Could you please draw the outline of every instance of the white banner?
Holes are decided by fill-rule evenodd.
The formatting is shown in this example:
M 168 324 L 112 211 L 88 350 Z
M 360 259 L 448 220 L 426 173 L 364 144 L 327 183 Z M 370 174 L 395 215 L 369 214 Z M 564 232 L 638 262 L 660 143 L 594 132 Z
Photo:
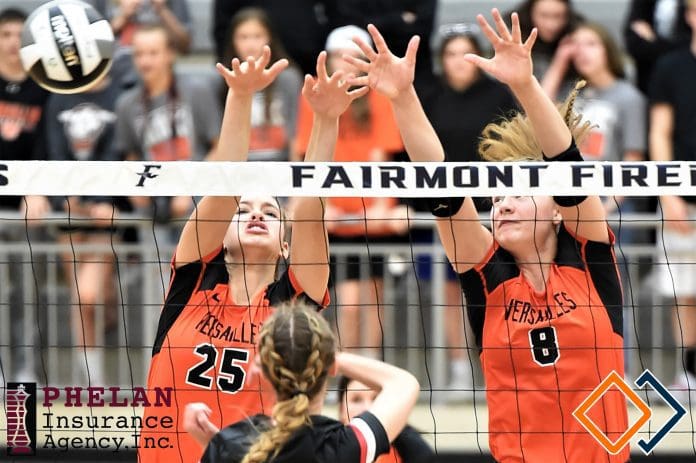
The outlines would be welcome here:
M 226 196 L 250 194 L 264 194 L 280 196 L 367 197 L 442 197 L 461 196 L 484 197 L 507 195 L 582 195 L 623 196 L 696 195 L 696 162 L 634 163 L 621 162 L 607 163 L 588 162 L 578 163 L 356 163 L 299 163 L 265 162 L 220 163 L 212 162 L 101 162 L 9 161 L 0 163 L 0 195 L 99 196 Z

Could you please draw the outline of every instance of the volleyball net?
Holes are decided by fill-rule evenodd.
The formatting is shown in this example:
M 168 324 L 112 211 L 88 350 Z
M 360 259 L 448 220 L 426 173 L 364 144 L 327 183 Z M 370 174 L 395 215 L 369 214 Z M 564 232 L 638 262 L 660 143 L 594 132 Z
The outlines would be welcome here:
M 439 451 L 466 451 L 473 454 L 487 454 L 487 406 L 477 344 L 465 321 L 466 303 L 435 232 L 433 216 L 420 206 L 422 198 L 599 195 L 607 202 L 608 220 L 617 237 L 616 252 L 622 275 L 623 293 L 625 381 L 651 409 L 654 417 L 637 432 L 632 441 L 652 438 L 673 416 L 673 410 L 654 389 L 634 384 L 648 369 L 689 413 L 667 432 L 656 451 L 696 457 L 696 429 L 692 413 L 696 406 L 696 384 L 688 381 L 684 360 L 685 341 L 695 336 L 685 332 L 689 297 L 696 300 L 696 243 L 688 235 L 678 243 L 657 201 L 657 196 L 696 196 L 696 164 L 690 163 L 288 163 L 6 162 L 0 165 L 0 196 L 49 196 L 57 203 L 68 204 L 67 213 L 52 213 L 35 218 L 29 213 L 1 213 L 0 220 L 0 371 L 3 381 L 4 408 L 0 413 L 0 447 L 8 446 L 15 408 L 8 407 L 18 384 L 35 384 L 39 391 L 35 417 L 39 434 L 67 437 L 106 435 L 111 428 L 90 428 L 87 417 L 137 416 L 137 408 L 119 406 L 145 386 L 160 311 L 170 277 L 169 263 L 187 215 L 176 219 L 169 212 L 176 197 L 193 209 L 202 196 L 270 195 L 280 198 L 315 196 L 356 200 L 362 207 L 351 214 L 331 218 L 339 227 L 368 229 L 368 221 L 386 222 L 375 235 L 336 232 L 329 246 L 332 258 L 331 307 L 325 312 L 344 348 L 379 357 L 409 370 L 419 378 L 423 391 L 412 421 Z M 390 204 L 400 212 L 389 217 L 369 217 L 364 198 L 397 198 Z M 71 198 L 99 198 L 111 207 L 97 220 L 73 205 Z M 146 210 L 130 211 L 120 206 L 124 197 L 151 197 Z M 80 417 L 82 427 L 60 426 L 59 417 Z M 673 280 L 686 269 L 691 269 L 693 282 Z M 81 387 L 81 407 L 66 402 Z M 639 418 L 637 408 L 630 407 L 629 423 Z M 112 452 L 117 444 L 110 440 L 101 451 Z M 42 406 L 49 403 L 54 417 L 47 417 Z M 489 214 L 482 211 L 481 221 L 488 226 Z M 95 387 L 104 389 L 89 401 Z M 243 337 L 250 333 L 239 332 L 229 335 Z M 670 262 L 676 248 L 679 258 Z M 683 288 L 694 287 L 694 296 Z

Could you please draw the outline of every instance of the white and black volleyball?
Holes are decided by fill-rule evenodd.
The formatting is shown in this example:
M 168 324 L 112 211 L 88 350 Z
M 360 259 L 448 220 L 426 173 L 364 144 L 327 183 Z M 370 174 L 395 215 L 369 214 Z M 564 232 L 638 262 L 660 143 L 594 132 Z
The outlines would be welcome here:
M 83 92 L 95 85 L 110 69 L 114 48 L 114 36 L 110 24 L 93 7 L 79 0 L 54 0 L 42 5 L 32 12 L 25 23 L 22 35 L 22 44 L 20 54 L 23 66 L 30 76 L 42 87 L 53 92 L 66 94 Z

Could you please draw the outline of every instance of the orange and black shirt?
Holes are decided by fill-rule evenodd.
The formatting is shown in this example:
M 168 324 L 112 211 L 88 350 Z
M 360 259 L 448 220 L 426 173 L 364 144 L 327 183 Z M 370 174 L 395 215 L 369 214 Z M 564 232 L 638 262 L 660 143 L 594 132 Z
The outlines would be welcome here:
M 183 430 L 182 423 L 186 403 L 205 402 L 212 411 L 211 420 L 217 427 L 260 413 L 270 413 L 276 398 L 272 386 L 264 380 L 261 370 L 255 363 L 256 345 L 263 323 L 272 313 L 274 306 L 296 298 L 302 298 L 321 309 L 328 304 L 328 291 L 319 303 L 311 300 L 303 291 L 290 268 L 253 298 L 250 306 L 234 304 L 224 259 L 224 250 L 220 248 L 202 260 L 184 265 L 177 269 L 173 268 L 169 290 L 160 316 L 148 379 L 148 393 L 152 395 L 150 402 L 155 405 L 155 388 L 169 388 L 173 389 L 171 407 L 147 407 L 143 417 L 165 425 L 152 428 L 144 427 L 139 442 L 139 462 L 188 463 L 198 462 L 202 453 L 201 446 Z
M 512 255 L 495 242 L 481 263 L 459 276 L 467 300 L 468 314 L 478 345 L 486 384 L 489 415 L 489 441 L 492 454 L 498 463 L 552 461 L 571 463 L 624 463 L 630 459 L 628 446 L 617 455 L 611 455 L 581 426 L 572 413 L 612 370 L 623 376 L 622 291 L 613 248 L 614 236 L 610 230 L 610 244 L 585 240 L 562 225 L 558 234 L 557 253 L 550 269 L 545 291 L 537 292 L 523 276 Z M 587 414 L 613 442 L 627 430 L 627 405 L 623 395 L 612 389 Z

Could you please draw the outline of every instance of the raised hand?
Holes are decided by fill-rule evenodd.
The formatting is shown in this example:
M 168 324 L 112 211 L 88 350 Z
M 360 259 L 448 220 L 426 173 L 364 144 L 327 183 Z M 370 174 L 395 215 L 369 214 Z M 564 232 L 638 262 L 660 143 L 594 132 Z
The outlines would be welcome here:
M 348 79 L 352 76 L 346 76 L 342 71 L 338 71 L 329 77 L 326 68 L 327 53 L 323 50 L 318 57 L 316 65 L 317 78 L 306 74 L 302 90 L 302 94 L 307 100 L 315 115 L 324 116 L 330 118 L 337 118 L 346 110 L 354 99 L 364 96 L 370 89 L 365 86 L 349 91 L 350 84 Z
M 271 56 L 271 52 L 269 46 L 264 46 L 261 56 L 258 58 L 249 57 L 243 63 L 237 58 L 232 59 L 231 70 L 219 63 L 216 66 L 219 74 L 224 78 L 226 83 L 235 95 L 252 95 L 270 85 L 274 80 L 289 64 L 286 59 L 282 59 L 276 62 L 267 69 Z
M 528 84 L 533 78 L 533 66 L 531 56 L 531 51 L 537 36 L 537 28 L 533 29 L 526 41 L 522 41 L 519 19 L 517 13 L 512 13 L 512 31 L 508 30 L 498 9 L 493 9 L 492 14 L 496 27 L 497 33 L 482 15 L 477 15 L 477 20 L 482 30 L 494 48 L 495 54 L 493 58 L 487 59 L 474 54 L 466 54 L 466 59 L 497 79 L 513 88 Z
M 186 405 L 183 420 L 183 427 L 204 449 L 219 430 L 209 419 L 211 412 L 210 408 L 205 403 L 190 403 Z
M 414 78 L 417 48 L 420 40 L 418 36 L 411 37 L 404 57 L 397 57 L 389 49 L 384 39 L 376 27 L 370 23 L 368 30 L 375 44 L 376 51 L 357 36 L 353 40 L 360 48 L 367 59 L 366 61 L 347 55 L 342 57 L 366 75 L 352 79 L 351 84 L 368 86 L 391 99 L 395 99 L 412 86 Z

